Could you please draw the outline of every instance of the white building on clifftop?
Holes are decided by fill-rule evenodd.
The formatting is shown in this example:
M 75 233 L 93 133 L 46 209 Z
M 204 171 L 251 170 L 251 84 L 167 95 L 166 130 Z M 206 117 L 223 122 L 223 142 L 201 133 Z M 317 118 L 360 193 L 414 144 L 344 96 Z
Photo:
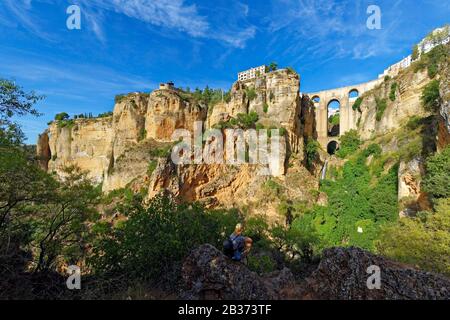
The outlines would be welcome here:
M 450 26 L 444 26 L 446 27 L 438 28 L 433 31 L 417 45 L 419 55 L 428 53 L 434 48 L 439 45 L 444 45 L 450 42 Z M 409 67 L 413 63 L 412 55 L 409 55 L 397 63 L 384 70 L 383 74 L 378 75 L 380 79 L 386 76 L 396 76 L 400 71 Z
M 266 72 L 266 66 L 264 65 L 262 66 L 257 67 L 238 73 L 238 80 L 240 81 L 244 81 L 255 78 L 259 75 L 265 74 Z

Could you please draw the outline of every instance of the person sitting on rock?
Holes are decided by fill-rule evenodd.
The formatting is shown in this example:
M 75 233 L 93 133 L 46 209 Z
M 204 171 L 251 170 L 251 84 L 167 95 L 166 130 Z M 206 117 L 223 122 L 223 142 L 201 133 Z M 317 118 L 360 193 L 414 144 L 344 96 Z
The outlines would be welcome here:
M 230 236 L 224 243 L 224 254 L 226 255 L 235 261 L 241 261 L 244 255 L 248 254 L 251 248 L 253 242 L 251 238 L 242 236 L 243 231 L 243 227 L 240 223 L 236 225 L 235 230 Z

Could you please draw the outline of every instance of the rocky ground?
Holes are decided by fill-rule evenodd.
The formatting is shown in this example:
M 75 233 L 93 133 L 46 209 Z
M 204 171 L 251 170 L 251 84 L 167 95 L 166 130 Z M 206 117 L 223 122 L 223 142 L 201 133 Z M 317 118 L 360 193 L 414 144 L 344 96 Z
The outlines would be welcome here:
M 192 252 L 185 261 L 183 267 L 184 288 L 180 296 L 182 299 L 199 300 L 205 299 L 246 300 L 271 299 L 320 300 L 324 299 L 341 300 L 417 300 L 425 299 L 438 300 L 450 300 L 450 280 L 442 276 L 426 272 L 416 270 L 408 266 L 393 262 L 382 257 L 371 254 L 361 249 L 353 248 L 332 248 L 324 251 L 320 264 L 314 272 L 304 279 L 296 279 L 289 269 L 285 269 L 263 276 L 259 276 L 250 270 L 243 264 L 232 261 L 211 245 L 203 245 Z M 373 273 L 367 273 L 367 269 L 372 265 L 379 266 L 381 273 L 381 282 L 380 289 L 369 289 L 366 282 Z

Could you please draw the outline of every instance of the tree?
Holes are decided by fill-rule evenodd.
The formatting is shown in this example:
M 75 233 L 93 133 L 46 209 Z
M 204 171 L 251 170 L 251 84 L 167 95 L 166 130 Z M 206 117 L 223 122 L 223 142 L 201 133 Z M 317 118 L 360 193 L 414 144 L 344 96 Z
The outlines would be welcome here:
M 65 178 L 63 182 L 59 183 L 52 197 L 48 198 L 46 202 L 32 207 L 28 209 L 28 213 L 33 216 L 34 222 L 33 244 L 37 251 L 34 270 L 37 272 L 48 271 L 55 268 L 59 257 L 69 264 L 76 264 L 83 256 L 85 252 L 85 243 L 87 232 L 87 221 L 94 216 L 96 212 L 95 205 L 99 203 L 101 193 L 100 189 L 95 187 L 87 177 L 87 173 L 74 166 L 64 168 Z
M 276 71 L 278 67 L 278 64 L 275 62 L 271 62 L 268 67 L 268 71 L 270 72 L 272 71 Z
M 450 232 L 450 198 L 438 200 L 435 212 L 425 212 L 421 213 L 415 218 L 405 218 L 392 225 L 386 225 L 382 230 L 380 240 L 377 246 L 379 252 L 386 256 L 399 261 L 420 267 L 428 271 L 442 273 L 450 277 Z
M 67 120 L 71 117 L 65 112 L 60 113 L 56 114 L 54 119 L 57 121 L 60 121 Z
M 339 150 L 337 151 L 337 155 L 342 158 L 344 158 L 352 154 L 358 150 L 360 145 L 361 145 L 361 141 L 358 134 L 356 130 L 351 130 L 342 135 L 341 138 L 341 145 Z
M 440 91 L 439 90 L 440 83 L 438 80 L 434 80 L 424 87 L 422 94 L 421 99 L 425 110 L 434 113 L 438 111 L 441 103 Z
M 423 189 L 430 194 L 433 199 L 437 199 L 448 198 L 450 197 L 450 146 L 448 146 L 441 152 L 443 153 L 438 153 L 428 159 L 426 163 L 426 173 L 425 177 L 423 181 Z
M 127 220 L 122 224 L 105 233 L 94 243 L 93 254 L 89 263 L 98 274 L 113 276 L 126 274 L 128 278 L 149 281 L 169 280 L 169 282 L 177 280 L 180 273 L 182 259 L 194 248 L 207 242 L 217 246 L 222 244 L 224 236 L 231 233 L 238 220 L 235 211 L 225 211 L 207 212 L 200 204 L 177 204 L 171 197 L 161 194 L 153 199 L 145 209 L 142 204 L 142 199 L 137 198 L 118 206 L 117 211 L 126 216 Z
M 26 92 L 12 81 L 0 78 L 0 146 L 9 146 L 13 145 L 17 146 L 22 144 L 24 140 L 24 135 L 19 125 L 11 120 L 15 116 L 21 116 L 30 115 L 39 116 L 40 114 L 33 106 L 44 97 L 32 92 Z

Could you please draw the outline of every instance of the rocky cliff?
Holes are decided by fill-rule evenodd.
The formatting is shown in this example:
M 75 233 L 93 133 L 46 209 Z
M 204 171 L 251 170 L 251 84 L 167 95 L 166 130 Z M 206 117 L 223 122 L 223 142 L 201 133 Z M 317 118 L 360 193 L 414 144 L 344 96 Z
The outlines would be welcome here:
M 273 197 L 263 189 L 268 180 L 274 180 L 282 189 L 283 197 L 313 203 L 317 200 L 309 191 L 318 188 L 320 161 L 316 161 L 316 166 L 307 170 L 305 166 L 305 142 L 309 139 L 317 139 L 316 108 L 308 96 L 300 94 L 300 76 L 289 70 L 283 69 L 262 75 L 247 81 L 234 83 L 228 95 L 218 102 L 208 104 L 189 93 L 170 86 L 165 86 L 149 94 L 135 93 L 117 98 L 112 116 L 103 118 L 56 121 L 40 136 L 37 149 L 40 164 L 43 169 L 62 175 L 62 168 L 69 165 L 76 165 L 89 172 L 91 179 L 102 184 L 104 192 L 127 187 L 140 191 L 146 191 L 149 199 L 164 188 L 185 201 L 201 201 L 210 206 L 236 207 L 274 214 L 279 203 L 280 195 Z M 409 149 L 420 143 L 430 149 L 436 148 L 436 141 L 425 140 L 425 134 L 417 132 L 403 139 L 397 130 L 404 128 L 410 117 L 425 119 L 431 115 L 423 109 L 421 98 L 423 89 L 430 81 L 426 71 L 417 71 L 412 67 L 401 71 L 396 77 L 378 81 L 376 86 L 363 94 L 361 106 L 350 111 L 354 113 L 351 127 L 355 127 L 362 138 L 379 143 L 383 148 L 383 153 Z M 261 175 L 261 166 L 252 164 L 237 166 L 222 164 L 207 165 L 203 164 L 173 165 L 169 156 L 173 142 L 171 136 L 176 129 L 186 129 L 193 135 L 195 121 L 203 122 L 202 131 L 215 128 L 225 133 L 225 129 L 236 124 L 241 115 L 255 115 L 258 120 L 252 126 L 261 129 L 284 129 L 278 163 L 270 159 L 269 166 L 271 177 Z M 399 201 L 410 200 L 422 203 L 415 209 L 426 209 L 427 204 L 419 199 L 425 197 L 420 190 L 420 177 L 423 172 L 423 158 L 405 159 L 400 157 L 399 190 Z M 440 122 L 425 124 L 430 128 L 437 128 L 437 148 L 441 148 L 450 142 L 449 105 L 449 73 L 447 65 L 440 73 L 442 102 Z M 207 148 L 211 145 L 209 141 L 204 143 Z M 408 215 L 406 208 L 402 215 Z
M 224 164 L 208 165 L 174 165 L 170 159 L 171 136 L 175 129 L 186 129 L 193 133 L 195 121 L 204 121 L 203 130 L 214 128 L 223 123 L 244 115 L 254 113 L 258 115 L 257 128 L 284 128 L 285 132 L 281 139 L 281 156 L 277 165 L 269 160 L 269 169 L 274 177 L 285 180 L 289 156 L 294 153 L 301 163 L 304 157 L 304 140 L 315 135 L 315 116 L 313 107 L 308 98 L 300 96 L 300 80 L 298 75 L 287 70 L 279 70 L 245 82 L 237 82 L 232 86 L 229 99 L 209 106 L 188 93 L 172 87 L 164 87 L 149 94 L 135 93 L 117 97 L 112 117 L 56 121 L 39 137 L 38 152 L 41 168 L 62 175 L 62 168 L 69 165 L 76 165 L 89 172 L 89 176 L 95 181 L 103 184 L 103 190 L 107 192 L 119 188 L 130 187 L 137 190 L 148 189 L 148 196 L 152 197 L 163 188 L 188 201 L 200 200 L 210 205 L 225 205 L 229 208 L 239 202 L 241 206 L 257 200 L 256 194 L 268 177 L 259 174 L 262 166 L 249 164 L 241 166 L 232 166 Z
M 356 248 L 333 248 L 325 250 L 317 269 L 304 279 L 296 279 L 289 269 L 286 269 L 262 276 L 248 270 L 245 265 L 231 261 L 215 248 L 209 245 L 204 245 L 193 251 L 184 262 L 182 271 L 184 283 L 184 289 L 180 297 L 187 299 L 216 299 L 231 300 L 285 299 L 362 300 L 445 300 L 450 299 L 450 280 L 442 276 L 416 270 L 406 265 L 399 264 Z M 367 283 L 373 284 L 369 277 L 375 273 L 366 271 L 372 266 L 378 267 L 380 272 L 380 287 L 368 287 Z

